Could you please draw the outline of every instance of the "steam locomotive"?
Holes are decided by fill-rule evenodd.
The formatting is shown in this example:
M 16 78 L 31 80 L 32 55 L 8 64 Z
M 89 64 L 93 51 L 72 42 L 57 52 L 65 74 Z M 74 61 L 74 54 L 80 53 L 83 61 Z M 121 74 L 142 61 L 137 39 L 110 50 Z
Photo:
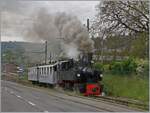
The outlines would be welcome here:
M 91 64 L 91 54 L 86 54 L 81 56 L 80 55 L 79 61 L 74 61 L 73 59 L 61 60 L 58 61 L 52 64 L 42 65 L 38 65 L 34 67 L 30 67 L 28 73 L 28 80 L 33 81 L 31 82 L 40 84 L 42 83 L 50 85 L 62 87 L 65 89 L 67 89 L 77 91 L 84 94 L 85 96 L 92 95 L 100 95 L 102 91 L 102 88 L 100 83 L 98 82 L 102 80 L 102 72 L 93 68 Z

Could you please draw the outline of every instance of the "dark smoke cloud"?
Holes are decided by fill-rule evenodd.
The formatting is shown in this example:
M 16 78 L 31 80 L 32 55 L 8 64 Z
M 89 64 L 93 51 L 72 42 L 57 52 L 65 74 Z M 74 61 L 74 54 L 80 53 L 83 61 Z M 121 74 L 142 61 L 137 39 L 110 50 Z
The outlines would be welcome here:
M 41 41 L 42 39 L 43 41 L 46 40 L 54 44 L 58 46 L 56 47 L 61 47 L 61 55 L 64 55 L 71 58 L 77 58 L 80 53 L 83 52 L 89 52 L 93 50 L 93 42 L 89 37 L 87 30 L 77 18 L 77 17 L 63 13 L 50 14 L 46 9 L 41 9 L 32 17 L 34 18 L 34 22 L 29 29 L 27 35 L 26 34 L 26 39 L 31 40 L 37 41 L 37 40 Z

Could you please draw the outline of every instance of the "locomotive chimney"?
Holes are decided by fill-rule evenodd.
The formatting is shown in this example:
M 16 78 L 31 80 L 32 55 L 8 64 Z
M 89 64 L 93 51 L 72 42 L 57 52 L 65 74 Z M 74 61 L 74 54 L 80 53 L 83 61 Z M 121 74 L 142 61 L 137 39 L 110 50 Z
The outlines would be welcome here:
M 84 66 L 91 66 L 92 57 L 93 53 L 92 52 L 88 53 L 82 52 L 82 55 L 81 53 L 79 57 L 81 65 Z

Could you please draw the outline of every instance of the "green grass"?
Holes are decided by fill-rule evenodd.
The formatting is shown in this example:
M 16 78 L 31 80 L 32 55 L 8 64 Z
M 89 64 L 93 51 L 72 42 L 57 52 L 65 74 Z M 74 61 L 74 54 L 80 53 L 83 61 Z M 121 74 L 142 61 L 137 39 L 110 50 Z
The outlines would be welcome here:
M 28 73 L 26 72 L 25 71 L 22 75 L 22 77 L 21 75 L 19 79 L 22 80 L 28 80 Z
M 140 78 L 134 75 L 130 76 L 113 75 L 109 74 L 105 74 L 103 78 L 104 90 L 104 91 L 108 93 L 106 94 L 109 95 L 119 97 L 126 97 L 128 98 L 140 100 L 144 102 L 148 102 L 149 100 L 149 82 L 147 77 L 147 79 L 145 78 Z

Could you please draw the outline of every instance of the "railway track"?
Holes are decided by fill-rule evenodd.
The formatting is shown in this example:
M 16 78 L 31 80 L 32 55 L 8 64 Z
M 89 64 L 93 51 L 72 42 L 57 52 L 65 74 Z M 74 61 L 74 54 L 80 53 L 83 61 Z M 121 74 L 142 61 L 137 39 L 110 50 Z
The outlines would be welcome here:
M 149 109 L 149 105 L 136 100 L 127 100 L 113 97 L 103 96 L 90 96 L 86 97 L 81 95 L 78 95 L 67 93 L 68 95 L 73 96 L 74 96 L 82 98 L 92 99 L 96 101 L 101 101 L 108 102 L 114 104 L 124 105 L 130 107 L 138 108 L 139 109 L 148 111 Z
M 135 100 L 126 100 L 128 99 L 124 100 L 126 99 L 117 98 L 113 97 L 115 98 L 112 97 L 102 96 L 92 96 L 94 97 L 90 97 L 92 98 L 100 100 L 108 101 L 114 103 L 116 103 L 128 106 L 134 106 L 141 109 L 148 110 L 149 110 L 149 108 L 148 104 L 146 104 L 142 102 Z

